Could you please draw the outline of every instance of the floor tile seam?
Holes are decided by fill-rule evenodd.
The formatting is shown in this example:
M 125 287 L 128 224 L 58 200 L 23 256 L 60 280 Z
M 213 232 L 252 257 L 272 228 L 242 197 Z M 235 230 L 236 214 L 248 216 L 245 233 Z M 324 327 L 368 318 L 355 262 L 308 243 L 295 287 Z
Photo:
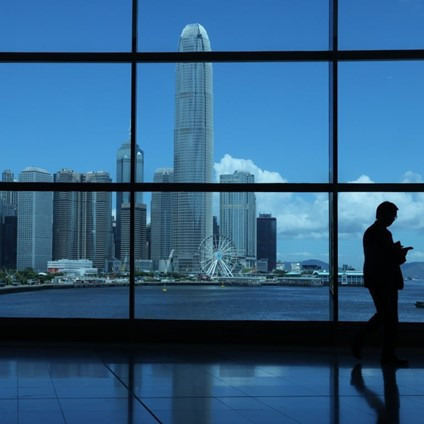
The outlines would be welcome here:
M 19 418 L 22 412 L 27 413 L 32 415 L 30 416 L 36 415 L 40 413 L 44 413 L 47 412 L 42 410 L 38 411 L 29 411 L 21 410 L 21 405 L 22 401 L 27 400 L 34 400 L 32 399 L 26 399 L 18 398 L 17 401 L 17 413 L 18 421 L 19 423 Z M 62 406 L 59 399 L 57 398 L 52 398 L 51 400 L 55 399 L 57 402 L 57 406 L 58 404 L 59 411 L 57 411 L 61 416 L 64 424 L 66 424 L 66 421 L 64 412 L 62 408 Z M 48 411 L 49 415 L 53 412 L 52 411 Z
M 336 397 L 338 396 L 324 395 L 249 395 L 245 396 L 219 396 L 221 397 L 225 397 L 225 398 L 229 397 L 236 398 L 242 397 L 263 398 L 313 398 L 329 398 Z
M 328 397 L 332 395 L 323 395 L 315 392 L 311 390 L 306 387 L 299 386 L 298 388 L 301 389 L 308 389 L 306 390 L 311 392 L 307 394 L 289 395 L 283 394 L 280 396 L 289 397 L 310 397 L 323 396 Z M 255 394 L 253 395 L 252 394 L 252 388 L 258 388 L 258 386 L 248 386 L 248 388 L 243 389 L 238 386 L 229 386 L 230 388 L 235 389 L 240 392 L 244 394 L 245 394 L 245 396 L 260 396 Z M 261 386 L 262 388 L 266 387 L 267 388 L 272 388 L 273 392 L 274 390 L 278 386 Z M 265 395 L 261 395 L 262 397 L 267 396 Z
M 56 400 L 60 399 L 57 397 L 49 396 L 43 397 L 45 396 L 37 396 L 33 397 L 21 396 L 17 396 L 18 399 L 25 400 Z
M 251 421 L 249 418 L 244 416 L 241 412 L 242 411 L 272 411 L 276 412 L 281 415 L 292 420 L 293 420 L 294 423 L 302 424 L 302 422 L 287 414 L 277 408 L 274 407 L 266 404 L 255 398 L 257 397 L 253 396 L 247 396 L 250 398 L 258 400 L 261 404 L 265 406 L 267 408 L 261 409 L 255 409 L 257 408 L 251 409 L 237 409 L 233 408 L 225 403 L 220 399 L 217 397 L 216 399 L 226 406 L 231 410 L 246 418 L 250 421 Z M 256 420 L 251 422 L 256 423 Z
M 61 415 L 63 419 L 63 422 L 66 424 L 66 420 L 64 411 L 63 410 L 62 405 L 58 396 L 57 389 L 54 383 L 54 380 L 51 374 L 52 369 L 51 367 L 51 363 L 49 362 L 47 366 L 49 378 L 54 392 L 56 396 L 57 402 L 59 406 Z
M 115 400 L 124 399 L 124 400 L 128 399 L 128 396 L 88 396 L 84 395 L 86 396 L 75 397 L 77 396 L 60 396 L 59 395 L 58 400 L 74 400 L 78 401 L 90 399 L 91 400 L 110 400 L 114 399 Z
M 360 395 L 340 395 L 338 396 L 330 396 L 328 397 L 344 398 L 342 399 L 349 398 L 364 398 L 364 396 Z M 399 395 L 399 398 L 423 398 L 424 400 L 424 396 L 418 395 L 409 394 L 405 394 L 403 395 Z M 384 393 L 377 393 L 376 395 L 379 397 L 384 398 Z
M 133 397 L 159 424 L 163 424 L 162 423 L 155 413 L 135 394 L 133 389 L 132 389 L 123 381 L 121 377 L 116 374 L 105 362 L 103 362 L 101 358 L 97 356 L 95 351 L 93 351 L 93 352 L 104 366 L 114 377 L 117 381 L 119 381 L 122 386 L 127 390 L 129 395 Z
M 322 395 L 277 395 L 279 396 L 273 395 L 268 396 L 264 395 L 255 395 L 247 394 L 245 395 L 228 395 L 198 396 L 147 396 L 145 395 L 141 396 L 135 395 L 142 399 L 149 399 L 147 400 L 154 399 L 216 399 L 229 398 L 233 399 L 248 398 L 277 398 L 275 399 L 282 398 L 332 398 L 338 396 Z M 354 395 L 348 397 L 362 397 Z
M 289 419 L 294 424 L 306 424 L 302 421 L 299 421 L 299 420 L 293 417 L 286 414 L 279 410 L 275 410 L 278 414 L 283 416 Z M 250 419 L 240 412 L 240 411 L 246 413 L 251 412 L 248 410 L 242 410 L 238 411 L 240 414 L 240 415 L 251 421 Z M 252 421 L 255 424 L 259 423 L 255 420 L 256 421 Z M 275 409 L 270 409 L 273 410 Z

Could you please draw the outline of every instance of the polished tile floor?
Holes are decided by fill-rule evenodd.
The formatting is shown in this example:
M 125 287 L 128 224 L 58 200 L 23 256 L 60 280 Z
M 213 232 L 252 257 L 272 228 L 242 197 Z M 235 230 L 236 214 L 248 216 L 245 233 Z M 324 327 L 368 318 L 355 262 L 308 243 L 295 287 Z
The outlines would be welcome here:
M 314 348 L 199 345 L 131 345 L 95 346 L 75 344 L 48 345 L 4 344 L 0 346 L 0 424 L 51 424 L 56 423 L 79 424 L 125 424 L 148 423 L 209 424 L 294 423 L 311 424 L 424 423 L 424 358 L 422 350 L 400 351 L 412 361 L 409 369 L 381 368 L 376 351 L 372 352 L 359 364 L 343 348 L 325 349 Z

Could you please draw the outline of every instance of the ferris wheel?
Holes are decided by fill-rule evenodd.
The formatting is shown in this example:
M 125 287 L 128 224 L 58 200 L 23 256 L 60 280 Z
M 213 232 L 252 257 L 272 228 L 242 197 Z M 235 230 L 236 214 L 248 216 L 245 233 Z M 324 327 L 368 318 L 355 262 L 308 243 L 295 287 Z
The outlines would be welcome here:
M 237 254 L 236 249 L 232 241 L 228 237 L 221 235 L 213 235 L 205 238 L 199 246 L 199 256 L 201 271 L 210 277 L 219 276 L 233 277 L 232 273 L 237 263 Z

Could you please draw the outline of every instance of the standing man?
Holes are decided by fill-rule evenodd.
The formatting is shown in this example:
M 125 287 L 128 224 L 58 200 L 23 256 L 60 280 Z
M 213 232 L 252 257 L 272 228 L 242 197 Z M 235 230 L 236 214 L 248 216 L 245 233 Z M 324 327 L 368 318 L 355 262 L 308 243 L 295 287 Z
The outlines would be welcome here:
M 363 341 L 366 335 L 381 327 L 383 328 L 383 346 L 381 358 L 381 363 L 396 366 L 407 366 L 409 361 L 398 358 L 395 353 L 398 321 L 398 291 L 403 289 L 404 284 L 400 265 L 406 261 L 406 253 L 413 247 L 404 247 L 398 242 L 394 243 L 391 232 L 387 229 L 397 218 L 397 206 L 391 202 L 385 201 L 378 206 L 376 212 L 376 221 L 365 231 L 363 239 L 364 259 L 364 284 L 368 289 L 375 305 L 376 312 L 367 323 L 363 330 L 355 336 L 352 348 L 352 353 L 357 359 L 361 359 L 361 352 Z

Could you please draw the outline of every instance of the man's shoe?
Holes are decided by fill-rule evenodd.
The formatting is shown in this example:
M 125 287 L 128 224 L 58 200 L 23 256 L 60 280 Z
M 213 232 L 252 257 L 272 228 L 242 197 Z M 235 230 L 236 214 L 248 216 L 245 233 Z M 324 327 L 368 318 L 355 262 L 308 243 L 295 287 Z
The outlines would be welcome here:
M 381 358 L 381 364 L 387 366 L 391 366 L 399 368 L 407 368 L 409 365 L 409 361 L 404 359 L 401 359 L 393 355 L 382 355 Z

